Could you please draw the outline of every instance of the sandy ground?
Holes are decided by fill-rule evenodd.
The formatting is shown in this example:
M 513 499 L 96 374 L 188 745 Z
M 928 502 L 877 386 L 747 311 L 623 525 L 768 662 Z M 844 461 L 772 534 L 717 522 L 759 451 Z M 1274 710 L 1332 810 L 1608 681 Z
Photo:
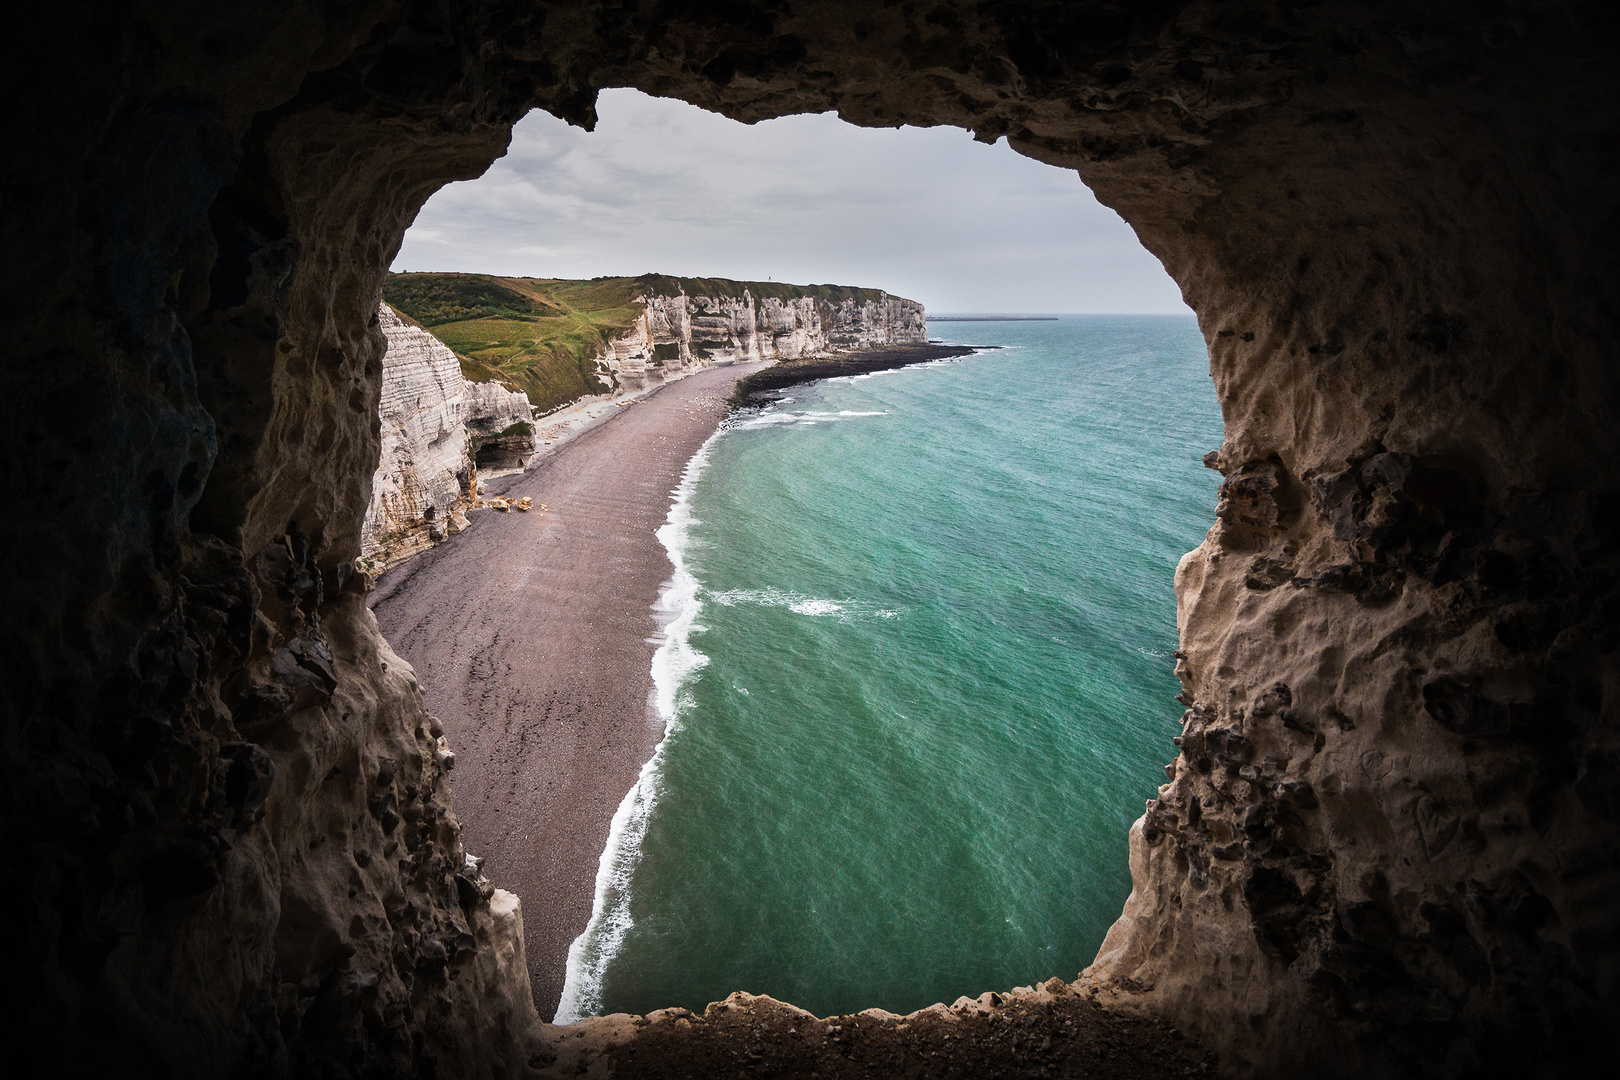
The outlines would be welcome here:
M 430 711 L 440 718 L 457 761 L 450 785 L 469 851 L 487 858 L 485 874 L 522 899 L 527 956 L 537 1008 L 549 1020 L 562 992 L 568 947 L 590 918 L 596 870 L 614 812 L 663 732 L 650 703 L 655 601 L 672 568 L 654 532 L 664 522 L 680 472 L 724 416 L 734 382 L 762 365 L 738 365 L 703 371 L 659 388 L 623 408 L 600 401 L 579 409 L 580 422 L 526 473 L 487 482 L 487 495 L 531 496 L 537 508 L 528 514 L 473 510 L 469 530 L 385 574 L 370 599 L 381 629 L 396 651 L 416 668 Z M 544 429 L 564 418 L 539 421 Z

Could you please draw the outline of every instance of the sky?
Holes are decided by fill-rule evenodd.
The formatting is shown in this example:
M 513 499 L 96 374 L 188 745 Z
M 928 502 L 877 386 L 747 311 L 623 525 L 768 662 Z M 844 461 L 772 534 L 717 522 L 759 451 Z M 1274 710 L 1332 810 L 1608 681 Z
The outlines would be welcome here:
M 956 128 L 866 129 L 846 124 L 831 113 L 798 115 L 746 125 L 674 100 L 609 89 L 598 99 L 599 124 L 591 134 L 537 110 L 516 125 L 509 153 L 478 180 L 451 184 L 430 198 L 405 238 L 393 270 L 481 272 L 505 276 L 580 278 L 658 273 L 880 288 L 920 302 L 932 313 L 1186 313 L 1178 288 L 1117 214 L 1099 204 L 1074 172 L 1034 162 L 1000 142 L 988 147 Z

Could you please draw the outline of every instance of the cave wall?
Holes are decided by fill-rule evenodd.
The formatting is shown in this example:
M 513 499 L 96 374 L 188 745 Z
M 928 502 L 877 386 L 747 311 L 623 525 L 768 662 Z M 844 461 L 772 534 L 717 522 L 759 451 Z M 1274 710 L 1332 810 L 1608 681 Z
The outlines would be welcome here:
M 382 335 L 374 318 L 382 276 L 416 210 L 439 185 L 483 171 L 531 106 L 589 125 L 597 88 L 630 85 L 749 120 L 827 108 L 860 125 L 953 124 L 1079 174 L 1175 276 L 1204 329 L 1227 436 L 1208 461 L 1227 477 L 1210 535 L 1177 571 L 1185 729 L 1169 782 L 1130 835 L 1134 892 L 1090 973 L 1219 1049 L 1238 1069 L 1390 1074 L 1572 1064 L 1614 1003 L 1620 748 L 1616 740 L 1616 378 L 1615 76 L 1599 7 L 1590 4 L 972 3 L 377 3 L 103 4 L 67 1 L 19 17 L 5 74 L 12 131 L 4 164 L 5 473 L 19 511 L 4 536 L 4 819 L 13 844 L 0 892 L 20 940 L 11 1011 L 72 1072 L 222 1075 L 231 1071 L 511 1073 L 539 1063 L 511 897 L 494 895 L 463 848 L 442 784 L 443 750 L 409 671 L 380 640 L 350 574 L 377 457 Z

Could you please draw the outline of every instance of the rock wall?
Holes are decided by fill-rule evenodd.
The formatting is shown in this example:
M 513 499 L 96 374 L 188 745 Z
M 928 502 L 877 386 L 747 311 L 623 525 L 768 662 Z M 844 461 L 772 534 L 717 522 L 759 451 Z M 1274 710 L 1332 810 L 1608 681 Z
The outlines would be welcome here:
M 1086 976 L 1108 984 L 1151 987 L 1155 1009 L 1195 1018 L 1216 990 L 1247 1029 L 1220 1044 L 1230 1058 L 1271 1071 L 1284 1056 L 1357 1052 L 1368 1071 L 1492 1075 L 1533 1071 L 1532 1047 L 1561 1063 L 1594 1059 L 1601 1049 L 1588 1023 L 1605 967 L 1581 951 L 1611 932 L 1611 900 L 1587 889 L 1613 872 L 1613 838 L 1601 824 L 1610 813 L 1612 737 L 1603 721 L 1605 654 L 1616 643 L 1603 508 L 1563 493 L 1515 492 L 1479 501 L 1480 481 L 1448 456 L 1371 447 L 1297 476 L 1276 460 L 1231 461 L 1229 446 L 1210 460 L 1226 474 L 1214 529 L 1177 567 L 1180 680 L 1187 709 L 1168 781 L 1130 832 L 1133 893 Z M 1498 1029 L 1487 1040 L 1467 1029 L 1483 1015 Z M 1581 865 L 1572 882 L 1558 868 Z
M 377 316 L 386 340 L 379 407 L 381 448 L 361 535 L 361 556 L 377 567 L 387 566 L 439 542 L 464 527 L 469 480 L 476 448 L 497 449 L 520 469 L 535 452 L 533 413 L 526 394 L 497 384 L 466 381 L 455 354 L 424 329 L 406 322 L 384 303 Z
M 684 289 L 669 295 L 644 295 L 640 300 L 644 309 L 632 330 L 614 341 L 599 360 L 624 388 L 635 390 L 710 364 L 797 358 L 837 350 L 926 341 L 926 317 L 922 304 L 875 290 L 862 290 L 868 296 L 824 298 L 808 290 L 804 296 L 754 296 L 745 283 L 740 296 L 687 294 Z
M 483 896 L 443 800 L 441 751 L 408 673 L 376 634 L 351 575 L 379 453 L 380 284 L 405 229 L 433 190 L 483 172 L 534 106 L 589 126 L 597 87 L 632 86 L 749 120 L 829 108 L 859 125 L 952 124 L 1078 173 L 1164 263 L 1201 319 L 1228 432 L 1212 462 L 1227 477 L 1215 530 L 1178 574 L 1186 725 L 1170 782 L 1131 835 L 1134 893 L 1090 977 L 1201 1037 L 1237 1069 L 1272 1075 L 1577 1074 L 1620 998 L 1620 677 L 1614 512 L 1620 465 L 1616 71 L 1603 7 L 1582 2 L 1404 5 L 1181 2 L 875 5 L 847 0 L 652 8 L 475 0 L 450 7 L 292 0 L 197 6 L 64 0 L 16 15 L 3 99 L 21 123 L 6 145 L 0 265 L 10 354 L 0 373 L 0 437 L 16 527 L 1 537 L 0 806 L 11 847 L 0 868 L 0 915 L 14 931 L 7 1014 L 56 1075 L 519 1075 L 546 1060 L 518 974 L 508 900 Z

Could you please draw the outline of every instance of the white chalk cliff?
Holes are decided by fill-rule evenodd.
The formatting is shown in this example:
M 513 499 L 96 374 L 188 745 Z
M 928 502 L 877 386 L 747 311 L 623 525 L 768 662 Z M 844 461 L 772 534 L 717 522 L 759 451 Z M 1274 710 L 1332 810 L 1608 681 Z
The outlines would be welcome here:
M 635 391 L 713 364 L 797 358 L 848 349 L 927 341 L 923 305 L 876 290 L 862 290 L 856 295 L 825 295 L 827 289 L 805 286 L 800 295 L 756 297 L 746 284 L 738 296 L 689 294 L 677 284 L 674 293 L 639 297 L 644 310 L 629 332 L 612 341 L 597 359 L 625 390 Z
M 465 380 L 457 356 L 428 331 L 406 321 L 384 302 L 378 316 L 387 341 L 380 404 L 381 448 L 362 534 L 362 556 L 374 569 L 391 565 L 447 538 L 464 526 L 470 470 L 475 463 L 481 473 L 525 467 L 536 451 L 534 413 L 527 395 L 496 383 Z M 710 366 L 757 360 L 791 359 L 857 348 L 927 341 L 923 305 L 879 291 L 822 287 L 766 286 L 778 295 L 756 297 L 746 284 L 725 281 L 720 287 L 740 295 L 692 294 L 668 278 L 674 291 L 638 297 L 643 309 L 630 331 L 609 342 L 595 359 L 616 393 L 635 393 Z
M 380 405 L 381 451 L 362 532 L 362 557 L 387 565 L 442 540 L 457 528 L 467 489 L 473 448 L 488 447 L 501 453 L 501 464 L 524 465 L 534 452 L 533 413 L 526 395 L 498 384 L 466 381 L 454 353 L 425 330 L 404 321 L 391 307 L 381 304 L 378 317 L 387 340 Z

